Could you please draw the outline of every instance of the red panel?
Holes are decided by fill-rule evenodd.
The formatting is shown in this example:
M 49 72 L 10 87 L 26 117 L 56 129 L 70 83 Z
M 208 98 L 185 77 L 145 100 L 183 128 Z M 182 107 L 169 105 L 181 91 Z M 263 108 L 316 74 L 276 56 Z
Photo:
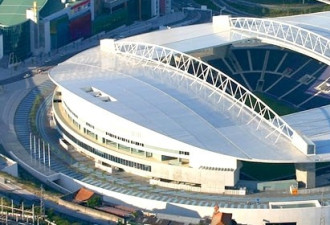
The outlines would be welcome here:
M 91 35 L 91 14 L 89 13 L 84 15 L 74 19 L 75 20 L 70 21 L 69 26 L 70 33 L 70 37 L 71 41 L 78 39 L 82 37 L 87 37 Z
M 165 10 L 166 2 L 165 1 L 167 0 L 160 0 L 159 4 L 160 6 L 160 13 L 161 15 L 165 15 Z
M 73 9 L 79 8 L 79 7 L 89 3 L 90 1 L 91 0 L 87 0 L 85 1 L 84 1 L 80 3 L 78 3 L 78 4 L 73 6 L 73 7 L 70 8 Z

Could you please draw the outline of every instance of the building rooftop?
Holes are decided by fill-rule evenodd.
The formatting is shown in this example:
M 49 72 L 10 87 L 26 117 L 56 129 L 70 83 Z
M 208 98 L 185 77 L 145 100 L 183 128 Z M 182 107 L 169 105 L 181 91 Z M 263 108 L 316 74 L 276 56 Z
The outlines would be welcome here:
M 38 10 L 39 10 L 46 4 L 47 0 L 3 0 L 0 4 L 0 22 L 2 26 L 11 26 L 16 25 L 22 23 L 26 21 L 26 10 L 32 8 L 33 6 L 33 2 L 36 1 L 37 3 Z M 51 0 L 54 1 L 56 0 Z
M 316 108 L 288 115 L 283 117 L 293 128 L 309 138 L 313 141 L 316 146 L 318 158 L 319 161 L 330 161 L 330 152 L 329 148 L 330 144 L 330 105 L 329 105 L 318 108 Z
M 211 23 L 204 23 L 206 24 L 201 24 L 163 30 L 143 34 L 131 37 L 124 39 L 126 41 L 142 42 L 152 44 L 154 44 L 174 49 L 185 53 L 219 45 L 225 45 L 234 40 L 231 34 L 230 30 L 219 29 Z
M 4 0 L 0 1 L 0 25 L 7 27 L 19 24 L 24 22 L 27 20 L 26 15 L 26 10 L 32 8 L 35 1 L 37 3 L 37 7 L 39 11 L 40 18 L 46 17 L 56 12 L 65 8 L 65 4 L 72 6 L 80 3 L 87 0 L 77 0 L 73 1 L 71 0 L 64 4 L 59 0 Z
M 327 12 L 322 12 L 309 14 L 305 14 L 292 16 L 273 18 L 275 20 L 281 21 L 282 22 L 287 23 L 303 28 L 327 38 L 330 39 L 330 28 L 329 24 L 330 20 L 330 11 L 325 11 Z
M 46 4 L 43 7 L 40 11 L 39 14 L 40 18 L 43 18 L 48 16 L 64 8 L 65 6 L 66 5 L 62 3 L 61 0 L 47 0 Z

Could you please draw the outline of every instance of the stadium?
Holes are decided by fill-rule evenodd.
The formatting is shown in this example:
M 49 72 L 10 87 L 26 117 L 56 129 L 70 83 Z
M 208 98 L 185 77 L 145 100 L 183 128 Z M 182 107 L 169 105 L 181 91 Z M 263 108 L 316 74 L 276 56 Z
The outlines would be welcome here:
M 329 158 L 329 94 L 330 31 L 325 28 L 330 18 L 330 13 L 314 14 L 272 19 L 234 18 L 227 16 L 214 17 L 212 23 L 189 26 L 153 32 L 115 41 L 111 39 L 101 40 L 100 46 L 85 51 L 60 64 L 49 72 L 49 77 L 56 86 L 52 102 L 53 120 L 61 136 L 62 145 L 82 153 L 95 160 L 95 166 L 109 173 L 124 171 L 147 179 L 150 185 L 189 193 L 189 203 L 161 198 L 144 197 L 104 190 L 100 187 L 77 182 L 116 200 L 149 210 L 158 210 L 181 215 L 202 217 L 211 214 L 214 203 L 228 201 L 228 196 L 241 203 L 220 205 L 222 211 L 231 213 L 237 222 L 247 224 L 313 224 L 323 221 L 330 221 L 329 206 L 327 199 L 329 191 L 327 178 Z M 262 204 L 250 204 L 251 195 L 258 191 L 262 192 Z M 291 194 L 269 197 L 267 193 L 280 193 L 291 189 Z M 202 199 L 209 195 L 213 201 Z

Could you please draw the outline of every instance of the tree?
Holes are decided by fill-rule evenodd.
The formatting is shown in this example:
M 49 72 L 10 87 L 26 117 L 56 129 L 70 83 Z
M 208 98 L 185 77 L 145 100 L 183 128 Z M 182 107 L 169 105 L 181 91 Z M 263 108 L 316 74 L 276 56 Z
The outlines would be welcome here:
M 94 208 L 101 205 L 102 201 L 100 196 L 96 195 L 92 196 L 88 201 L 87 199 L 87 206 L 93 208 Z

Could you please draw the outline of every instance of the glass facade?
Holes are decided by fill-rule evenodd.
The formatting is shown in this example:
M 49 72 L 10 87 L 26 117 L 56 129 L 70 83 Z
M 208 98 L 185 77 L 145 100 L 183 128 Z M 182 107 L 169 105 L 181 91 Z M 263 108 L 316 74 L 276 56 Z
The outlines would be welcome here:
M 9 55 L 7 56 L 12 57 L 13 63 L 21 61 L 25 59 L 31 55 L 30 33 L 30 21 L 26 21 L 26 22 L 12 26 L 6 27 L 2 27 L 0 28 L 3 34 L 4 51 L 4 55 Z
M 51 49 L 56 49 L 61 47 L 69 43 L 70 42 L 69 29 L 69 19 L 67 15 L 65 15 L 51 21 L 50 24 L 51 45 Z

